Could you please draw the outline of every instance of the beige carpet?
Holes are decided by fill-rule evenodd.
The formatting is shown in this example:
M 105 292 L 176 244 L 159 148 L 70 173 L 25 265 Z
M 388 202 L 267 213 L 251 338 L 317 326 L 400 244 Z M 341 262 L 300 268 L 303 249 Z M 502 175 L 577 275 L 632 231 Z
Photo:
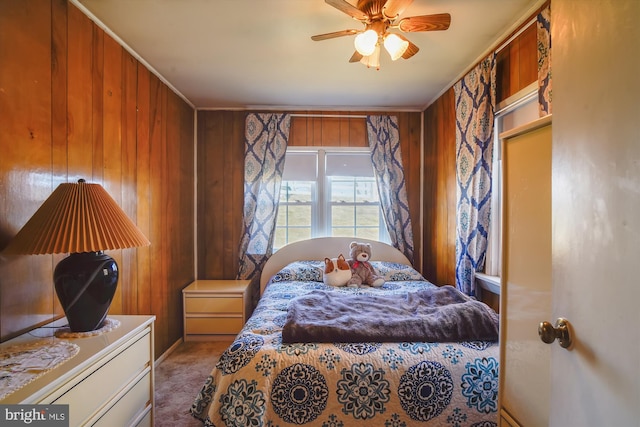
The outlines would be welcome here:
M 155 427 L 190 427 L 202 426 L 202 423 L 191 416 L 189 410 L 198 392 L 223 351 L 230 345 L 232 341 L 221 341 L 219 342 L 188 342 L 180 344 L 171 354 L 155 367 Z

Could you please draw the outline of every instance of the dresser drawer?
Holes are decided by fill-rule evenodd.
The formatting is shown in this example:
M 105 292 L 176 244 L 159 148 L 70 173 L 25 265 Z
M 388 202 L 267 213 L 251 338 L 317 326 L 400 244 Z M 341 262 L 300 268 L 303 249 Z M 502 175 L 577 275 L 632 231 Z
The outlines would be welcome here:
M 141 420 L 136 423 L 134 427 L 153 427 L 152 420 L 152 411 L 150 407 L 149 409 L 144 415 Z
M 130 382 L 151 363 L 150 358 L 151 335 L 147 333 L 129 347 L 102 366 L 53 402 L 57 404 L 69 404 L 69 425 L 80 425 L 96 414 L 106 402 L 110 400 L 121 390 L 123 385 Z M 151 389 L 147 388 L 147 400 Z
M 243 314 L 243 298 L 239 297 L 187 297 L 185 300 L 185 309 L 186 313 L 236 313 Z
M 241 317 L 217 317 L 195 318 L 191 317 L 186 319 L 185 329 L 187 334 L 201 335 L 214 334 L 237 334 L 241 329 L 244 323 L 243 318 Z
M 151 389 L 151 375 L 149 371 L 140 380 L 117 401 L 113 407 L 94 424 L 94 426 L 110 427 L 121 426 L 130 426 L 146 409 L 150 409 L 151 401 L 150 397 Z

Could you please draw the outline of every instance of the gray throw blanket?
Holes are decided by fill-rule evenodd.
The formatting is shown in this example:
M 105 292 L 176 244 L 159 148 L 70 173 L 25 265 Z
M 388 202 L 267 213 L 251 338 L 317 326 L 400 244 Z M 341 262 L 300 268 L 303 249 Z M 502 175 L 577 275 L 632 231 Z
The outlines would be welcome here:
M 283 343 L 306 342 L 449 342 L 477 340 L 498 341 L 498 316 L 492 309 L 480 302 L 472 299 L 451 286 L 444 286 L 402 294 L 376 295 L 353 295 L 330 291 L 314 291 L 290 301 L 287 318 L 282 333 Z

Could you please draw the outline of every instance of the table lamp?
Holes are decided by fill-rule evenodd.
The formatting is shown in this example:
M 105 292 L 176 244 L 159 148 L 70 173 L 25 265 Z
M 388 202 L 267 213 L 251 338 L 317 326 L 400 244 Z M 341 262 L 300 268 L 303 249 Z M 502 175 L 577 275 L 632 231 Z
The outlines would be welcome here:
M 4 254 L 48 254 L 69 253 L 68 257 L 61 260 L 54 270 L 55 289 L 72 332 L 89 332 L 100 328 L 107 315 L 118 283 L 118 266 L 114 259 L 102 251 L 150 245 L 149 241 L 100 184 L 87 183 L 81 178 L 77 183 L 62 183 L 55 190 L 4 249 Z

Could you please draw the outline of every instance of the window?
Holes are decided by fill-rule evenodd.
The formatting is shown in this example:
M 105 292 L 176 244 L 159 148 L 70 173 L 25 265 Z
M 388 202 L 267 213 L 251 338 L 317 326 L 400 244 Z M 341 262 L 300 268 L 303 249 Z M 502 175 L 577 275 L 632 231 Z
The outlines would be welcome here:
M 477 274 L 477 278 L 480 279 L 480 285 L 494 292 L 500 293 L 494 286 L 499 286 L 501 271 L 501 248 L 502 232 L 501 228 L 502 222 L 501 216 L 502 174 L 502 146 L 499 134 L 525 124 L 539 118 L 537 98 L 537 81 L 517 94 L 501 103 L 496 109 L 494 128 L 494 146 L 492 170 L 492 186 L 491 215 L 484 274 Z
M 289 243 L 314 237 L 333 236 L 350 236 L 390 242 L 380 207 L 378 192 L 369 150 L 318 148 L 309 149 L 301 148 L 289 148 L 286 153 L 285 166 L 280 194 L 274 246 L 274 250 Z

